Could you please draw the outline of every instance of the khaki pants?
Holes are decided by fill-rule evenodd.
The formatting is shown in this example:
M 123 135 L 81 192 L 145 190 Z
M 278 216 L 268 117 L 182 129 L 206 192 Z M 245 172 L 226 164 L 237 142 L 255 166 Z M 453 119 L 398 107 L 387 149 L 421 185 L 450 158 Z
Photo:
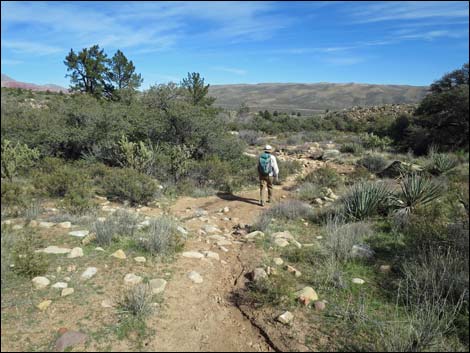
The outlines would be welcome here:
M 273 177 L 269 176 L 261 176 L 260 174 L 259 178 L 260 182 L 260 202 L 263 203 L 264 203 L 263 190 L 265 185 L 267 186 L 268 194 L 268 200 L 271 201 L 272 199 L 273 181 Z

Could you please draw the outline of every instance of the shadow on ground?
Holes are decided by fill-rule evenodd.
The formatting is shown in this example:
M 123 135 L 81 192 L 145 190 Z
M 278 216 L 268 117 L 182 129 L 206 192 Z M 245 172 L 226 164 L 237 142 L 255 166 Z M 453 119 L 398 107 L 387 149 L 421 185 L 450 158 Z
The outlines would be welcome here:
M 251 198 L 247 198 L 235 195 L 228 193 L 222 193 L 220 192 L 216 194 L 218 198 L 228 201 L 238 201 L 247 203 L 260 206 L 259 205 L 259 200 Z

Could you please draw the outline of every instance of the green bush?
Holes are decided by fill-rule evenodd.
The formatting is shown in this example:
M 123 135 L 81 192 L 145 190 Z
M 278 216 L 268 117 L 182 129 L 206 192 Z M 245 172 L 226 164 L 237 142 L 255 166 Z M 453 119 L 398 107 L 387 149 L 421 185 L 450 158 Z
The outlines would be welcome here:
M 373 154 L 375 155 L 368 154 L 357 162 L 358 165 L 363 167 L 369 170 L 370 172 L 375 173 L 381 172 L 388 164 L 388 162 L 385 158 L 378 154 Z
M 122 201 L 127 200 L 134 204 L 144 204 L 154 199 L 155 195 L 159 189 L 156 180 L 144 174 L 142 174 L 133 169 L 125 168 L 111 168 L 108 173 L 101 181 L 101 187 L 108 198 L 121 200 Z
M 438 175 L 445 174 L 457 167 L 459 163 L 458 159 L 454 156 L 449 154 L 443 153 L 431 152 L 429 155 L 430 160 L 426 168 L 427 171 L 434 175 Z
M 33 234 L 28 232 L 20 236 L 20 237 L 15 243 L 13 250 L 13 263 L 15 272 L 20 275 L 32 278 L 46 273 L 49 265 L 46 254 L 42 253 L 35 253 L 37 241 Z
M 376 135 L 372 133 L 371 134 L 365 133 L 367 134 L 362 135 L 362 145 L 366 148 L 370 149 L 383 151 L 388 148 L 392 144 L 392 140 L 388 137 L 381 137 Z
M 26 144 L 22 144 L 18 142 L 15 145 L 10 141 L 6 139 L 2 139 L 1 146 L 1 177 L 6 178 L 12 181 L 13 177 L 17 176 L 20 171 L 26 170 L 32 166 L 39 157 L 39 151 L 36 149 L 30 149 Z
M 182 248 L 184 242 L 184 238 L 178 231 L 176 222 L 171 218 L 167 216 L 162 216 L 151 221 L 149 226 L 145 229 L 145 233 L 139 239 L 138 243 L 139 247 L 155 256 L 165 257 L 167 256 L 171 256 Z
M 342 180 L 341 176 L 334 169 L 327 167 L 322 167 L 311 172 L 303 178 L 303 181 L 319 185 L 319 186 L 333 188 L 338 186 L 341 184 Z
M 303 183 L 299 188 L 297 192 L 298 198 L 303 201 L 312 202 L 317 198 L 324 196 L 323 188 L 316 184 L 310 183 Z
M 345 153 L 360 154 L 364 152 L 364 150 L 363 146 L 357 143 L 345 143 L 347 144 L 343 144 L 340 148 L 340 152 Z
M 92 201 L 93 194 L 91 185 L 89 183 L 84 185 L 79 186 L 75 186 L 69 189 L 65 195 L 63 200 L 65 209 L 69 212 L 74 215 L 82 215 L 88 213 L 96 208 L 96 203 Z

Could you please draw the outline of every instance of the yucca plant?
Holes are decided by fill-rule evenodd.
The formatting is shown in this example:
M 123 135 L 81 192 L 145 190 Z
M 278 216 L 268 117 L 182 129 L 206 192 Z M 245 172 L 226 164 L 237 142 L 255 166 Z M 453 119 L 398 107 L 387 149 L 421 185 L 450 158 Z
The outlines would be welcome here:
M 384 208 L 388 207 L 390 196 L 391 198 L 391 192 L 387 184 L 380 182 L 360 182 L 360 183 L 353 185 L 348 193 L 341 199 L 342 205 L 342 210 L 347 219 L 362 220 L 377 214 L 380 208 Z
M 459 163 L 457 158 L 449 154 L 443 153 L 438 153 L 434 152 L 430 154 L 430 162 L 426 168 L 430 173 L 435 175 L 439 175 L 447 173 L 456 167 Z
M 400 184 L 401 188 L 401 192 L 399 196 L 395 198 L 396 204 L 400 209 L 401 212 L 410 213 L 418 207 L 426 205 L 442 196 L 443 186 L 434 182 L 429 178 L 421 176 L 415 173 L 412 173 L 401 180 Z

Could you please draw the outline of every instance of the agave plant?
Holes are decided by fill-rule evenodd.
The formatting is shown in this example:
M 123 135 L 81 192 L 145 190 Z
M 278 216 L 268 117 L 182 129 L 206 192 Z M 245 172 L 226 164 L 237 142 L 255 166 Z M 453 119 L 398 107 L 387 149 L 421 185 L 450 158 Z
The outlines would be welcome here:
M 434 182 L 430 179 L 419 175 L 415 173 L 406 176 L 402 179 L 400 184 L 401 188 L 401 193 L 396 199 L 395 197 L 396 204 L 400 209 L 401 212 L 410 213 L 417 207 L 423 206 L 439 198 L 442 194 L 443 190 L 443 186 Z
M 436 147 L 431 147 L 428 154 L 429 155 L 430 161 L 426 168 L 431 174 L 438 175 L 444 174 L 455 168 L 459 163 L 457 158 L 449 154 L 443 153 L 439 153 Z
M 380 182 L 370 183 L 372 182 L 360 182 L 360 183 L 353 185 L 348 193 L 342 198 L 342 202 L 344 215 L 348 218 L 356 220 L 363 220 L 377 213 L 380 207 L 387 206 L 391 196 L 391 192 L 387 184 Z

